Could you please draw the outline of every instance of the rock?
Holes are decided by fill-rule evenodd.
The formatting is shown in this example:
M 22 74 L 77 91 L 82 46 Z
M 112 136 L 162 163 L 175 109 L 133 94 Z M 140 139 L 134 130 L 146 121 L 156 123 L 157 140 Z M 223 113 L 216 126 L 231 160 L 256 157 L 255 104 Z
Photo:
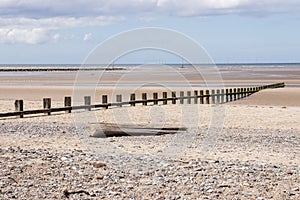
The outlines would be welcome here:
M 121 179 L 125 177 L 124 173 L 121 173 L 117 174 L 117 176 Z
M 97 168 L 101 168 L 106 166 L 106 163 L 100 162 L 94 162 L 93 165 L 93 167 Z
M 61 157 L 62 162 L 63 161 L 67 161 L 69 159 L 67 158 L 63 156 L 64 157 Z
M 102 175 L 98 175 L 94 178 L 99 179 L 103 179 L 105 177 Z
M 215 192 L 211 189 L 209 189 L 205 192 L 210 193 L 212 193 Z
M 221 184 L 217 187 L 221 188 L 225 188 L 226 187 L 230 188 L 232 186 L 228 184 Z

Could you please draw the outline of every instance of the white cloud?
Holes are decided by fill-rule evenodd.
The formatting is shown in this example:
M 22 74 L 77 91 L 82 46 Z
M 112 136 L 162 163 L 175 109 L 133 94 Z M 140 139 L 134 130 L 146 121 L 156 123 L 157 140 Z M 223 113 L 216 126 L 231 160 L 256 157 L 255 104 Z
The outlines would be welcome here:
M 86 41 L 88 41 L 92 39 L 92 34 L 90 33 L 86 33 L 84 36 L 83 40 Z
M 37 27 L 41 27 L 49 29 L 54 29 L 78 27 L 99 26 L 107 25 L 115 22 L 123 20 L 123 18 L 121 17 L 102 16 L 99 16 L 95 17 L 77 17 L 79 18 L 71 17 L 62 17 L 42 18 L 38 19 L 32 18 L 19 17 L 15 18 L 0 18 L 0 27 L 23 27 L 21 28 L 28 27 L 32 28 Z
M 17 43 L 21 43 L 34 44 L 43 43 L 49 40 L 51 37 L 45 29 L 36 28 L 34 29 L 0 29 L 0 43 L 13 44 Z
M 53 35 L 52 38 L 54 41 L 58 41 L 61 37 L 59 33 L 58 35 L 57 33 Z
M 81 17 L 77 18 L 71 17 L 61 17 L 45 18 L 37 19 L 20 17 L 22 18 L 0 18 L 0 43 L 26 43 L 31 44 L 44 43 L 48 41 L 56 41 L 61 38 L 59 34 L 55 33 L 51 36 L 49 32 L 65 28 L 81 27 L 96 26 L 101 26 L 116 22 L 123 19 L 120 16 L 119 18 L 115 17 L 97 16 L 99 17 Z
M 283 1 L 279 0 L 259 0 L 261 1 L 253 0 L 187 0 L 183 1 L 179 0 L 158 0 L 157 3 L 158 10 L 165 12 L 172 15 L 187 16 L 196 16 L 209 15 L 232 14 L 245 14 L 249 15 L 266 14 L 282 13 L 299 12 L 300 10 L 300 1 L 294 0 L 287 0 Z
M 188 16 L 193 15 L 208 15 L 234 13 L 244 13 L 248 14 L 260 12 L 261 13 L 274 13 L 283 12 L 287 13 L 300 11 L 300 1 L 298 0 L 246 0 L 163 0 L 84 0 L 42 0 L 42 4 L 40 0 L 2 0 L 0 3 L 0 15 L 9 17 L 14 16 L 33 18 L 65 17 L 70 16 L 75 18 L 84 17 L 107 16 L 122 16 L 145 13 L 159 14 L 184 15 Z
M 145 22 L 155 20 L 157 15 L 190 16 L 223 15 L 230 14 L 265 15 L 277 13 L 300 13 L 300 0 L 294 0 L 222 0 L 130 0 L 43 0 L 42 2 L 39 0 L 0 0 L 0 43 L 28 43 L 33 44 L 46 42 L 50 40 L 57 40 L 61 38 L 55 31 L 67 28 L 95 26 L 102 26 L 121 22 L 133 16 Z

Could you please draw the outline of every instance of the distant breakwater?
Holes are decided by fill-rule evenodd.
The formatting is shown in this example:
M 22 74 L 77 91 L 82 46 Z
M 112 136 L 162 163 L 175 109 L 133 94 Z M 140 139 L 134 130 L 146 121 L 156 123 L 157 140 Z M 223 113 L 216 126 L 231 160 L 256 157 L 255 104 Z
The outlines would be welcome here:
M 101 70 L 100 71 L 104 70 L 108 71 L 115 70 L 126 70 L 126 68 L 117 67 L 111 68 L 88 68 L 77 67 L 73 68 L 0 68 L 0 72 L 32 72 L 55 71 L 97 71 Z

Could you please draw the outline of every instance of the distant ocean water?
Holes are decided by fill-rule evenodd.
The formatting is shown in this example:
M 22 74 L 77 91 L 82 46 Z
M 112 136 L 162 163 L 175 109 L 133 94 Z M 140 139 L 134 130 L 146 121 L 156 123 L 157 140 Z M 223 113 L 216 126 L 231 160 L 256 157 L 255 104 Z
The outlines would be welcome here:
M 296 68 L 300 68 L 300 63 L 230 63 L 226 64 L 220 63 L 214 64 L 214 65 L 220 68 L 228 68 L 226 67 L 235 68 L 267 68 L 265 69 L 275 68 L 279 69 L 282 68 L 286 69 L 290 68 L 294 69 Z M 104 64 L 90 64 L 86 65 L 78 64 L 0 64 L 0 68 L 70 68 L 91 67 L 107 67 L 108 65 Z M 110 65 L 108 66 L 111 67 L 133 67 L 140 66 L 144 65 L 159 66 L 159 64 L 113 64 L 115 65 Z M 189 64 L 164 64 L 164 65 L 176 67 L 190 67 L 193 65 Z M 194 64 L 194 66 L 209 66 L 206 64 Z
M 166 64 L 167 68 L 164 67 L 165 71 L 160 71 L 159 65 L 155 65 L 147 64 L 146 67 L 142 65 L 138 64 L 116 64 L 108 66 L 103 64 L 95 65 L 67 64 L 0 64 L 0 72 L 0 77 L 12 77 L 17 76 L 26 78 L 27 75 L 29 77 L 33 75 L 38 76 L 53 75 L 52 71 L 37 71 L 40 69 L 56 69 L 69 69 L 71 70 L 83 68 L 96 69 L 106 69 L 107 66 L 111 69 L 116 69 L 113 71 L 108 71 L 108 73 L 122 73 L 131 72 L 138 73 L 135 75 L 141 75 L 146 72 L 143 70 L 150 70 L 154 74 L 159 76 L 161 75 L 165 77 L 169 75 L 172 76 L 168 71 L 169 67 L 175 69 L 182 74 L 187 75 L 192 75 L 199 72 L 194 70 L 192 65 L 188 64 Z M 216 65 L 220 71 L 219 71 L 222 76 L 238 76 L 241 80 L 245 79 L 246 81 L 249 76 L 255 77 L 259 79 L 266 79 L 281 80 L 287 79 L 300 80 L 300 63 L 236 63 L 232 64 L 216 64 Z M 29 69 L 32 71 L 10 71 L 6 72 L 2 71 L 4 69 Z M 231 83 L 230 86 L 235 86 L 239 85 L 244 86 L 248 86 L 252 85 L 251 83 L 247 84 Z M 194 65 L 196 67 L 210 69 L 208 68 L 212 66 L 204 65 Z M 217 73 L 214 71 L 207 71 L 203 70 L 200 74 Z M 300 87 L 300 84 L 289 84 L 288 86 Z M 190 86 L 204 86 L 201 84 L 193 84 Z M 130 70 L 137 68 L 139 70 L 132 71 Z M 174 84 L 171 86 L 182 86 Z M 126 70 L 119 70 L 117 69 L 128 69 Z M 107 86 L 111 86 L 108 83 Z M 124 86 L 128 86 L 125 83 Z M 69 73 L 64 73 L 67 75 Z M 148 86 L 152 86 L 151 84 Z

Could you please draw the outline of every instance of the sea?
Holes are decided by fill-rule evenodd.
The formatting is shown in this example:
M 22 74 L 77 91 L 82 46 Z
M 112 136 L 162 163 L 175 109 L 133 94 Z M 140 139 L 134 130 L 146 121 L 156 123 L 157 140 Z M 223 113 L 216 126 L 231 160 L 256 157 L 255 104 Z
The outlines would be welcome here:
M 0 64 L 0 85 L 3 78 L 12 77 L 23 77 L 23 79 L 29 78 L 33 76 L 43 76 L 52 75 L 57 72 L 68 74 L 69 72 L 86 71 L 104 71 L 112 75 L 128 73 L 134 74 L 136 76 L 150 74 L 165 77 L 172 76 L 172 73 L 180 73 L 184 75 L 191 76 L 201 73 L 202 74 L 211 74 L 218 73 L 224 78 L 241 80 L 256 79 L 274 80 L 274 82 L 284 80 L 293 80 L 295 81 L 290 81 L 285 85 L 288 87 L 300 87 L 300 63 L 234 63 L 226 64 L 220 63 L 222 64 L 193 64 L 195 65 L 187 64 L 115 64 L 111 65 L 99 64 L 88 65 L 76 64 Z M 231 83 L 230 86 L 248 86 L 254 83 L 236 83 Z M 195 84 L 191 86 L 204 86 L 201 84 Z M 102 86 L 111 86 L 111 84 L 102 84 Z M 181 86 L 183 85 L 176 85 Z

